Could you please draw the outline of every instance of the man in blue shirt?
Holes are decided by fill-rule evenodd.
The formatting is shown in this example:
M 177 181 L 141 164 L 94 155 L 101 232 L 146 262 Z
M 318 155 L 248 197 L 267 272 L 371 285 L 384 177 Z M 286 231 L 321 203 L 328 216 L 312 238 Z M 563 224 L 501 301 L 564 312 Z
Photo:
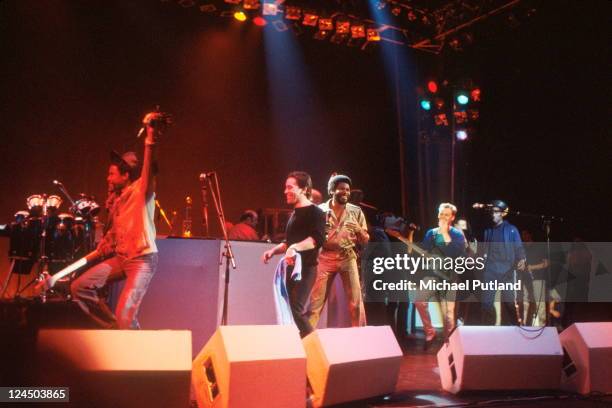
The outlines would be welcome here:
M 495 200 L 490 203 L 492 227 L 486 229 L 484 233 L 484 248 L 483 253 L 486 258 L 483 281 L 491 283 L 496 281 L 500 283 L 510 283 L 515 281 L 515 270 L 521 270 L 525 268 L 526 257 L 519 231 L 515 226 L 504 220 L 509 211 L 508 205 L 500 200 Z M 517 304 L 515 303 L 516 293 L 511 290 L 501 290 L 501 325 L 515 324 L 519 323 Z M 483 290 L 481 295 L 482 323 L 486 325 L 494 325 L 496 321 L 496 314 L 494 303 L 497 290 Z

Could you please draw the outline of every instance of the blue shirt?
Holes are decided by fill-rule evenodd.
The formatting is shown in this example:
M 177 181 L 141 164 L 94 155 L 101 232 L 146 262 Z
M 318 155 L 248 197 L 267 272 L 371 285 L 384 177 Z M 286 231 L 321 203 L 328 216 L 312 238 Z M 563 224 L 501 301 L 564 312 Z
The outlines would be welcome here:
M 525 258 L 525 253 L 518 229 L 507 221 L 503 221 L 500 225 L 485 230 L 484 237 L 484 253 L 487 257 L 485 267 L 486 272 L 498 275 L 502 275 L 513 269 L 520 260 Z
M 439 250 L 443 256 L 454 258 L 465 255 L 465 238 L 462 232 L 458 229 L 454 227 L 450 227 L 449 232 L 451 239 L 448 243 L 444 242 L 444 238 L 443 235 L 438 233 L 438 228 L 435 228 L 428 230 L 423 240 L 422 245 L 424 250 L 431 251 L 435 248 L 439 249 Z

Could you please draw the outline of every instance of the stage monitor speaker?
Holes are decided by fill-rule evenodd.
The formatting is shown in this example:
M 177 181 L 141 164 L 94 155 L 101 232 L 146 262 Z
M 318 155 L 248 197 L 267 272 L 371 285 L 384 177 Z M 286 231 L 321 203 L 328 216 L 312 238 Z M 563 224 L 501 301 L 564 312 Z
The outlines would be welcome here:
M 437 354 L 437 358 L 443 390 L 455 393 L 466 390 L 506 390 L 559 389 L 561 376 L 560 368 L 562 363 L 563 355 L 558 334 L 555 327 L 545 327 L 540 330 L 521 328 L 514 326 L 460 326 L 452 333 L 448 342 L 444 344 Z
M 317 329 L 302 340 L 306 351 L 308 380 L 312 389 L 312 402 L 315 407 L 324 406 L 373 397 L 394 392 L 402 359 L 402 352 L 392 331 L 389 326 L 371 326 L 367 327 Z
M 194 360 L 192 370 L 192 383 L 195 393 L 198 407 L 228 407 L 245 408 L 254 407 L 279 408 L 304 407 L 306 399 L 306 358 L 296 326 L 261 325 L 259 326 L 220 326 Z
M 593 392 L 604 393 L 612 393 L 612 322 L 595 322 L 591 323 L 574 323 L 560 334 L 561 343 L 564 350 L 564 356 L 562 382 L 563 389 L 584 394 L 589 394 Z
M 185 407 L 189 406 L 191 363 L 191 331 L 103 330 L 58 330 L 44 329 L 39 331 L 37 339 L 38 377 L 40 384 L 58 386 L 68 386 L 71 406 L 102 407 Z

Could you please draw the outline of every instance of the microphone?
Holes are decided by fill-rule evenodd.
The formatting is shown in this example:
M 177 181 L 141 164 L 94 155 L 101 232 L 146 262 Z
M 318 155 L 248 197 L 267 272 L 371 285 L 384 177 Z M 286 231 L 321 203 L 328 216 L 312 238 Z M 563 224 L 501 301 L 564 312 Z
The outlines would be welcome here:
M 492 204 L 474 203 L 473 205 L 472 203 L 472 208 L 477 209 L 482 209 L 494 207 L 493 206 Z
M 56 180 L 54 180 L 52 181 L 54 185 L 56 185 L 60 187 L 63 187 L 63 185 L 60 181 Z
M 144 126 L 142 127 L 141 127 L 137 134 L 137 138 L 139 138 L 144 134 L 146 130 Z
M 215 173 L 213 170 L 212 172 L 204 173 L 200 173 L 199 178 L 200 181 L 202 182 L 206 180 L 207 178 L 212 177 Z
M 409 223 L 408 226 L 409 230 L 416 231 L 420 231 L 421 229 L 422 228 L 418 225 L 413 223 Z

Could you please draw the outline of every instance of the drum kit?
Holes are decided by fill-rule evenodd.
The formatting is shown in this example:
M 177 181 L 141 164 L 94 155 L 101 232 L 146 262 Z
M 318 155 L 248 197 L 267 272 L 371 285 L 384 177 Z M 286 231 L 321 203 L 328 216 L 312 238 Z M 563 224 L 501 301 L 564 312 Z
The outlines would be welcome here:
M 97 216 L 101 208 L 93 197 L 82 194 L 78 200 L 73 200 L 62 184 L 56 180 L 54 184 L 59 187 L 71 204 L 67 212 L 61 212 L 63 201 L 61 197 L 57 195 L 37 194 L 29 196 L 26 200 L 27 210 L 20 210 L 15 213 L 14 220 L 8 227 L 8 234 L 10 238 L 9 251 L 10 269 L 0 292 L 0 298 L 4 296 L 12 275 L 16 273 L 18 280 L 15 297 L 19 297 L 24 290 L 47 274 L 53 274 L 91 251 L 95 248 L 96 236 L 96 230 L 100 225 Z M 38 265 L 38 276 L 21 288 L 21 275 L 29 275 L 35 263 Z

